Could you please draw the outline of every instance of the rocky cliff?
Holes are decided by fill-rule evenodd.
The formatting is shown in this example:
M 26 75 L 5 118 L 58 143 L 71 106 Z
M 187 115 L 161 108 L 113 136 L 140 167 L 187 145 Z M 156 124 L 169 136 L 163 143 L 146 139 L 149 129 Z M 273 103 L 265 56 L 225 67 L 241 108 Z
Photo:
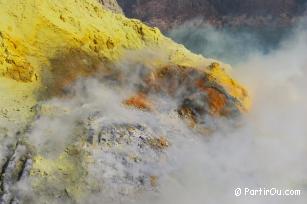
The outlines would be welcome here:
M 116 13 L 123 13 L 122 9 L 121 8 L 118 4 L 116 0 L 99 0 L 100 3 L 106 8 Z
M 306 1 L 304 0 L 269 0 L 265 1 L 259 0 L 256 1 L 252 0 L 184 0 L 177 1 L 165 0 L 119 0 L 119 2 L 127 16 L 137 18 L 142 20 L 153 26 L 156 26 L 166 31 L 187 21 L 196 18 L 202 19 L 206 22 L 217 27 L 231 26 L 229 27 L 247 26 L 260 28 L 265 26 L 276 27 L 290 27 L 297 19 L 300 16 L 304 13 Z
M 0 203 L 17 203 L 24 199 L 33 204 L 33 199 L 39 203 L 59 201 L 63 203 L 80 201 L 85 195 L 110 189 L 114 185 L 119 189 L 117 195 L 137 193 L 147 186 L 156 187 L 158 177 L 154 171 L 140 171 L 135 175 L 133 169 L 159 169 L 165 151 L 170 145 L 167 135 L 174 130 L 171 123 L 166 123 L 164 117 L 179 118 L 179 128 L 188 127 L 205 135 L 209 134 L 206 117 L 234 117 L 247 110 L 250 104 L 247 91 L 228 74 L 229 66 L 215 60 L 194 54 L 181 45 L 162 35 L 158 29 L 149 27 L 138 20 L 129 19 L 122 15 L 111 1 L 103 6 L 97 0 L 0 0 L 0 122 L 0 141 L 3 146 L 0 150 L 1 180 Z M 99 173 L 115 167 L 114 176 Z M 156 127 L 148 119 L 160 121 Z M 31 189 L 32 193 L 19 190 Z M 98 174 L 95 169 L 101 169 Z

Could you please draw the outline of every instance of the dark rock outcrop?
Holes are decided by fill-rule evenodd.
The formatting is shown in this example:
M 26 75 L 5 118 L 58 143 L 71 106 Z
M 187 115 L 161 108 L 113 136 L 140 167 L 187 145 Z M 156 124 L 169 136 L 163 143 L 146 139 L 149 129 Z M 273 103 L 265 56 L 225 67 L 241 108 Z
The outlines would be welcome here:
M 165 31 L 186 21 L 196 18 L 201 18 L 207 23 L 220 27 L 223 26 L 245 26 L 258 27 L 269 26 L 284 27 L 292 25 L 296 21 L 297 17 L 301 16 L 304 12 L 306 0 L 245 0 L 179 0 L 175 1 L 169 0 L 117 0 L 127 16 L 137 18 L 142 20 L 153 26 L 156 26 Z
M 17 184 L 25 180 L 28 176 L 30 172 L 32 164 L 32 160 L 30 155 L 27 149 L 27 147 L 21 144 L 17 143 L 18 144 L 10 144 L 6 147 L 4 147 L 5 151 L 5 154 L 1 156 L 0 165 L 1 170 L 0 181 L 0 203 L 3 204 L 15 203 L 20 203 L 19 200 L 20 199 L 18 193 L 16 192 Z
M 116 0 L 99 0 L 99 2 L 101 2 L 103 6 L 104 6 L 108 9 L 116 13 L 123 13 L 123 12 L 121 8 L 118 4 Z

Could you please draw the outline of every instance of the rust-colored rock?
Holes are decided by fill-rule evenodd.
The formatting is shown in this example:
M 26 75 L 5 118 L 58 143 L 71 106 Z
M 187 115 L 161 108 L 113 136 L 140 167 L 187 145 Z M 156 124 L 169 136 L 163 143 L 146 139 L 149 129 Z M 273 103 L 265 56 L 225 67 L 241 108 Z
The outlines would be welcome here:
M 124 100 L 124 104 L 143 110 L 150 111 L 153 109 L 153 104 L 151 103 L 146 95 L 142 93 L 140 93 L 130 98 L 125 101 Z
M 167 148 L 168 146 L 169 148 L 169 143 L 167 139 L 168 138 L 166 138 L 162 136 L 158 138 L 155 138 L 151 139 L 150 138 L 149 143 L 153 148 L 162 150 Z

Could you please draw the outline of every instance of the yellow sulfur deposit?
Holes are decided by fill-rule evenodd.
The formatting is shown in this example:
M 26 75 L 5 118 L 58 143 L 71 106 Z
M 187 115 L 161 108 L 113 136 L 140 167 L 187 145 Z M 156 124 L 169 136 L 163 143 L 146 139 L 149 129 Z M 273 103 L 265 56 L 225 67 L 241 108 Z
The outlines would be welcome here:
M 207 73 L 210 78 L 224 88 L 228 94 L 237 100 L 241 110 L 247 109 L 249 105 L 249 99 L 245 90 L 226 73 L 227 66 L 212 59 L 207 59 L 200 55 L 194 54 L 181 45 L 177 44 L 170 39 L 163 36 L 157 28 L 152 28 L 135 19 L 129 19 L 120 13 L 109 10 L 96 0 L 0 0 L 0 129 L 10 123 L 17 124 L 25 124 L 34 114 L 33 108 L 39 99 L 42 93 L 48 95 L 48 85 L 54 87 L 67 85 L 79 76 L 86 76 L 97 71 L 100 66 L 119 63 L 128 58 L 131 62 L 144 64 L 153 69 L 157 69 L 174 65 L 196 69 Z M 62 190 L 73 197 L 77 197 L 83 189 L 79 188 L 84 172 L 80 166 L 80 154 L 72 155 L 72 150 L 68 150 L 54 160 L 45 158 L 39 155 L 35 157 L 31 174 L 39 178 L 33 183 L 38 189 L 44 187 L 44 183 L 55 183 L 54 187 L 64 185 Z M 111 1 L 103 1 L 106 5 L 110 5 Z
M 86 65 L 88 60 L 97 62 L 101 61 L 114 63 L 121 59 L 127 51 L 137 51 L 145 49 L 155 50 L 161 54 L 161 58 L 157 57 L 149 62 L 144 62 L 144 56 L 134 57 L 134 60 L 144 63 L 150 63 L 153 68 L 172 64 L 190 67 L 201 68 L 210 73 L 210 69 L 205 69 L 214 61 L 192 53 L 182 46 L 163 36 L 157 28 L 148 27 L 138 20 L 125 18 L 122 14 L 113 12 L 104 8 L 97 0 L 0 0 L 0 99 L 0 119 L 5 121 L 8 116 L 12 121 L 19 122 L 31 116 L 30 108 L 36 103 L 36 91 L 42 88 L 42 76 L 47 72 L 54 72 L 59 76 L 68 71 L 55 62 L 62 56 L 80 59 Z M 212 73 L 226 89 L 230 94 L 238 98 L 244 105 L 248 99 L 242 92 L 242 88 L 235 82 L 220 68 L 214 68 Z M 75 70 L 75 75 L 87 73 L 83 70 Z M 64 84 L 66 79 L 61 78 Z
M 70 196 L 70 197 L 79 198 L 85 190 L 85 183 L 84 179 L 86 175 L 86 170 L 85 172 L 82 166 L 82 161 L 86 161 L 85 156 L 80 152 L 72 147 L 68 149 L 57 158 L 55 159 L 48 159 L 41 156 L 35 157 L 34 162 L 33 168 L 31 173 L 32 177 L 32 184 L 35 189 L 39 189 L 45 191 L 43 192 L 48 192 L 48 188 L 55 187 L 57 191 L 64 192 Z

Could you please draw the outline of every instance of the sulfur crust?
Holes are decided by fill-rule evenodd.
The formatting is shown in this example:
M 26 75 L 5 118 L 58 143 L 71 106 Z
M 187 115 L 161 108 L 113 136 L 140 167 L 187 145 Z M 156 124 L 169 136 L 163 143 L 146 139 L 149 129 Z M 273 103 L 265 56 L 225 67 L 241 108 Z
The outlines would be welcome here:
M 32 187 L 36 190 L 47 192 L 47 189 L 58 188 L 57 192 L 65 192 L 72 198 L 76 199 L 80 199 L 86 190 L 86 186 L 84 179 L 86 175 L 86 171 L 82 168 L 81 162 L 86 160 L 85 158 L 81 158 L 80 155 L 70 155 L 73 150 L 69 149 L 64 152 L 56 159 L 48 159 L 44 157 L 39 155 L 34 158 L 34 164 L 31 171 L 32 181 Z M 56 193 L 54 189 L 52 193 Z
M 115 63 L 125 57 L 127 50 L 131 51 L 154 50 L 162 56 L 146 61 L 142 55 L 133 56 L 136 62 L 148 63 L 152 67 L 160 67 L 168 65 L 179 65 L 185 67 L 193 67 L 209 73 L 211 77 L 226 89 L 228 93 L 239 101 L 243 109 L 247 109 L 250 105 L 249 99 L 244 88 L 228 76 L 225 70 L 227 66 L 220 62 L 209 68 L 215 60 L 207 59 L 200 55 L 194 54 L 182 46 L 163 36 L 158 29 L 149 27 L 138 20 L 125 18 L 122 14 L 114 13 L 104 8 L 95 0 L 0 0 L 0 124 L 6 124 L 1 121 L 25 122 L 34 115 L 30 109 L 37 103 L 36 91 L 43 87 L 42 78 L 44 71 L 52 69 L 51 60 L 62 53 L 68 53 L 72 50 L 79 50 L 96 59 Z M 60 182 L 59 178 L 53 178 L 52 175 L 60 174 L 62 176 L 69 175 L 67 182 L 68 190 L 75 195 L 79 194 L 78 186 L 80 181 L 75 181 L 82 173 L 73 157 L 63 153 L 58 159 L 50 160 L 38 155 L 35 159 L 32 175 L 42 177 L 47 176 Z M 38 180 L 38 185 L 44 180 Z
M 191 67 L 200 68 L 206 67 L 214 61 L 192 53 L 180 45 L 163 36 L 158 29 L 149 27 L 137 20 L 127 18 L 120 14 L 114 13 L 102 7 L 99 3 L 93 0 L 0 0 L 0 77 L 1 83 L 7 83 L 8 90 L 2 90 L 0 94 L 0 98 L 5 98 L 8 91 L 12 93 L 14 100 L 20 102 L 19 106 L 26 106 L 23 102 L 24 94 L 19 91 L 21 89 L 28 89 L 24 92 L 29 95 L 34 91 L 41 86 L 41 76 L 42 70 L 50 69 L 50 60 L 56 55 L 60 53 L 68 52 L 73 49 L 80 49 L 84 52 L 99 59 L 105 59 L 114 62 L 124 56 L 126 50 L 156 49 L 161 51 L 167 60 L 161 60 L 157 59 L 152 65 L 161 66 L 168 64 L 174 64 Z M 228 83 L 231 78 L 223 71 L 213 73 L 218 74 L 222 81 L 230 94 L 239 98 L 241 97 L 234 87 L 241 87 L 235 82 L 234 86 Z M 35 96 L 25 102 L 28 107 L 35 104 Z M 1 100 L 0 105 L 0 109 L 7 108 L 7 103 Z M 23 83 L 10 82 L 2 78 L 6 78 Z M 25 85 L 25 83 L 30 83 L 33 85 Z M 14 107 L 18 106 L 17 102 Z

